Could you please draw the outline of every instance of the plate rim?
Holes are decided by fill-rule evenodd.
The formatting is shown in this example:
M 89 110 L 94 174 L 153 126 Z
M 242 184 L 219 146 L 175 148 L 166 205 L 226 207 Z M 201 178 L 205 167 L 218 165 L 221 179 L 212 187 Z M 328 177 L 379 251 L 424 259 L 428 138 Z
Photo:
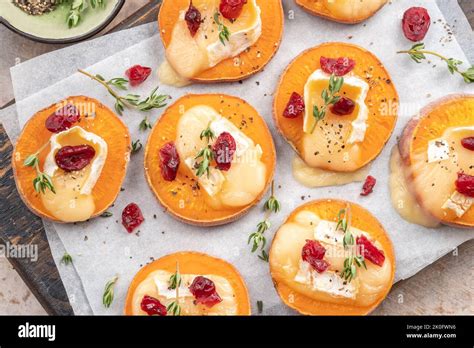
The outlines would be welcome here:
M 64 39 L 56 39 L 39 37 L 29 33 L 21 30 L 17 28 L 11 23 L 7 20 L 0 15 L 0 23 L 4 25 L 11 31 L 29 39 L 33 41 L 42 43 L 51 44 L 64 44 L 73 43 L 85 40 L 95 35 L 105 28 L 117 16 L 119 12 L 122 8 L 125 3 L 125 0 L 118 0 L 117 4 L 103 22 L 101 22 L 98 26 L 87 32 L 83 34 L 76 36 Z

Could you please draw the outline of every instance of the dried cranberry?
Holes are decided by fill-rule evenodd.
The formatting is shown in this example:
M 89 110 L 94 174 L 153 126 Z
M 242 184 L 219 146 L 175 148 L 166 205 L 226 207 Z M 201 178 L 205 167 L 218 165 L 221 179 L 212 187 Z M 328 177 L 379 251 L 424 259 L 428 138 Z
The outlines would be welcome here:
M 188 9 L 185 15 L 185 20 L 187 24 L 189 30 L 192 37 L 194 37 L 199 29 L 202 21 L 201 18 L 201 14 L 198 9 L 194 6 L 193 5 L 191 0 L 190 4 Z
M 337 76 L 343 76 L 347 74 L 354 69 L 355 65 L 356 64 L 354 60 L 346 57 L 340 57 L 336 59 L 334 58 L 328 58 L 321 56 L 320 61 L 321 69 L 325 72 L 329 74 L 333 74 L 333 73 Z
M 131 203 L 125 207 L 122 213 L 122 224 L 130 234 L 131 233 L 135 230 L 134 229 L 141 225 L 141 224 L 144 220 L 144 218 L 140 209 L 137 204 L 133 203 Z
M 57 110 L 47 118 L 45 122 L 45 126 L 49 131 L 54 133 L 58 133 L 70 128 L 71 126 L 79 120 L 80 116 L 79 110 L 72 104 L 68 104 L 63 107 Z
M 55 160 L 58 167 L 67 172 L 77 171 L 82 169 L 86 167 L 91 161 L 95 155 L 95 150 L 92 146 L 88 145 L 78 145 L 76 146 L 65 146 L 60 149 L 55 155 Z
M 167 181 L 174 181 L 176 178 L 180 162 L 180 158 L 175 145 L 173 142 L 169 142 L 162 147 L 159 151 L 160 164 L 161 172 L 163 179 Z
M 421 7 L 412 7 L 405 11 L 403 18 L 402 25 L 403 31 L 406 37 L 410 40 L 415 42 L 423 40 L 426 35 L 431 23 L 431 20 L 428 12 L 425 8 Z
M 193 281 L 189 289 L 192 294 L 195 298 L 197 303 L 200 303 L 207 306 L 207 307 L 211 307 L 223 301 L 216 290 L 215 285 L 213 281 L 205 277 L 201 276 L 197 276 Z
M 361 253 L 364 258 L 365 259 L 370 261 L 376 265 L 381 266 L 383 265 L 385 258 L 383 251 L 378 249 L 376 246 L 363 235 L 356 237 L 356 242 L 357 246 L 361 247 Z
M 461 140 L 461 142 L 462 146 L 467 149 L 473 151 L 474 151 L 474 137 L 467 137 Z
M 231 134 L 227 132 L 222 132 L 219 136 L 214 144 L 212 148 L 215 161 L 216 161 L 216 168 L 223 171 L 228 171 L 231 167 L 231 165 L 236 148 L 236 144 L 235 140 Z
M 362 196 L 366 196 L 372 193 L 373 191 L 373 189 L 376 184 L 376 179 L 372 176 L 369 175 L 366 179 L 366 180 L 363 186 L 361 194 Z
M 331 107 L 331 112 L 334 114 L 341 116 L 352 114 L 355 108 L 355 102 L 351 100 L 352 99 L 345 97 L 343 97 Z
M 156 315 L 159 316 L 166 316 L 167 314 L 167 310 L 165 306 L 157 299 L 153 297 L 146 295 L 142 298 L 141 305 L 141 309 L 145 312 L 150 316 Z
M 302 114 L 303 113 L 305 109 L 305 105 L 304 100 L 301 95 L 295 92 L 293 92 L 286 107 L 284 111 L 283 116 L 287 118 L 295 118 Z
M 129 80 L 131 86 L 136 86 L 142 83 L 148 78 L 151 73 L 152 69 L 148 67 L 144 67 L 140 65 L 135 65 L 131 67 L 125 72 L 125 73 Z
M 456 187 L 456 190 L 460 193 L 470 197 L 474 197 L 474 176 L 469 175 L 464 173 L 458 173 L 458 178 L 455 183 Z
M 233 21 L 239 17 L 242 11 L 243 7 L 247 2 L 247 0 L 221 0 L 219 9 L 224 18 L 228 19 Z
M 306 243 L 302 249 L 302 259 L 307 262 L 319 273 L 323 273 L 329 267 L 329 263 L 325 260 L 323 260 L 326 250 L 318 241 L 311 240 L 307 240 Z

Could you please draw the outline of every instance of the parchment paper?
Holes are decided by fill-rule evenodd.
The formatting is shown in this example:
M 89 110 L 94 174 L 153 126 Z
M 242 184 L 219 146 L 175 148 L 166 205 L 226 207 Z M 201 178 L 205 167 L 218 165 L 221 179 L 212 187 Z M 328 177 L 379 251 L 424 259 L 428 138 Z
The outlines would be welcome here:
M 276 229 L 293 209 L 308 199 L 327 197 L 343 198 L 360 203 L 378 217 L 389 233 L 395 246 L 397 259 L 397 280 L 404 279 L 414 274 L 474 235 L 473 231 L 459 230 L 451 228 L 429 229 L 408 223 L 399 217 L 390 204 L 388 185 L 389 152 L 406 121 L 426 103 L 451 92 L 473 91 L 472 87 L 467 85 L 459 78 L 450 76 L 443 64 L 437 61 L 416 65 L 408 57 L 396 55 L 395 51 L 412 46 L 403 36 L 400 29 L 400 19 L 405 9 L 418 4 L 427 7 L 434 22 L 425 43 L 431 48 L 465 61 L 466 57 L 452 36 L 448 38 L 441 13 L 434 1 L 414 1 L 402 0 L 385 6 L 380 13 L 363 24 L 355 26 L 346 26 L 319 19 L 306 14 L 291 2 L 284 2 L 287 18 L 284 38 L 278 54 L 263 72 L 243 82 L 221 85 L 195 85 L 182 89 L 160 86 L 160 92 L 171 94 L 175 99 L 189 92 L 198 93 L 217 92 L 237 95 L 249 101 L 267 121 L 275 141 L 278 157 L 276 184 L 282 186 L 276 193 L 282 201 L 283 211 L 272 219 L 273 227 L 268 235 L 270 239 Z M 366 199 L 359 196 L 361 184 L 355 183 L 340 187 L 308 189 L 296 183 L 291 174 L 291 160 L 295 154 L 276 131 L 271 118 L 272 95 L 281 72 L 293 58 L 303 50 L 326 41 L 345 41 L 358 44 L 374 52 L 385 64 L 400 95 L 402 110 L 394 135 L 382 154 L 373 164 L 371 172 L 378 180 L 376 191 Z M 226 259 L 238 268 L 247 282 L 254 307 L 257 300 L 264 300 L 264 314 L 283 314 L 294 313 L 282 304 L 273 288 L 267 265 L 250 253 L 246 240 L 262 217 L 261 205 L 237 222 L 229 225 L 206 229 L 188 226 L 176 221 L 164 213 L 146 184 L 143 173 L 143 152 L 132 157 L 124 188 L 113 208 L 114 217 L 106 219 L 100 218 L 87 223 L 72 225 L 54 225 L 65 248 L 74 258 L 74 265 L 81 279 L 87 298 L 95 314 L 121 314 L 128 285 L 136 271 L 143 265 L 153 259 L 175 251 L 196 250 Z M 75 74 L 17 103 L 18 116 L 21 126 L 35 111 L 70 95 L 85 94 L 98 99 L 113 108 L 113 100 L 102 87 L 79 74 Z M 109 77 L 118 76 L 133 63 L 151 66 L 156 71 L 163 58 L 163 50 L 159 37 L 152 37 L 94 65 L 86 70 Z M 142 207 L 146 221 L 140 228 L 140 235 L 128 235 L 118 221 L 123 207 L 134 200 Z M 110 310 L 104 309 L 101 302 L 104 284 L 116 274 L 121 276 L 116 288 L 116 298 Z M 133 140 L 140 138 L 144 144 L 148 133 L 138 133 L 138 124 L 144 116 L 140 113 L 127 111 L 124 119 L 130 128 Z M 154 76 L 133 92 L 144 95 L 158 84 L 158 77 Z M 153 121 L 160 116 L 162 110 L 150 112 Z

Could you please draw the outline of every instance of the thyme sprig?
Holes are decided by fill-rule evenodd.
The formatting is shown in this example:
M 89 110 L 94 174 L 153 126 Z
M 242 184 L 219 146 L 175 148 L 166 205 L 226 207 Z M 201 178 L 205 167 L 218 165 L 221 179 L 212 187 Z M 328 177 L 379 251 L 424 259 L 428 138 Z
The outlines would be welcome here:
M 70 264 L 72 264 L 73 260 L 72 256 L 66 252 L 61 259 L 60 263 L 62 263 L 66 265 L 66 266 Z
M 131 146 L 131 154 L 135 154 L 139 152 L 142 148 L 143 146 L 139 138 L 138 140 L 134 141 L 132 141 Z
M 129 94 L 122 96 L 113 90 L 112 86 L 122 89 L 126 89 L 126 84 L 119 78 L 115 78 L 107 81 L 102 75 L 93 75 L 83 70 L 79 69 L 78 71 L 104 86 L 111 96 L 115 97 L 115 109 L 119 115 L 123 115 L 125 108 L 134 108 L 140 111 L 149 111 L 153 109 L 161 108 L 167 105 L 167 101 L 171 97 L 168 95 L 161 95 L 157 93 L 158 87 L 152 90 L 149 96 L 141 100 L 141 96 L 136 94 Z M 144 129 L 152 128 L 150 126 Z
M 326 115 L 327 109 L 330 105 L 334 105 L 340 100 L 340 96 L 335 95 L 341 90 L 344 82 L 344 77 L 338 77 L 333 74 L 331 74 L 329 81 L 329 85 L 327 89 L 323 89 L 321 93 L 321 97 L 324 103 L 322 106 L 314 105 L 313 110 L 313 116 L 315 120 L 310 132 L 311 134 L 313 134 L 318 122 L 323 119 Z
M 214 157 L 214 155 L 210 143 L 216 137 L 213 131 L 212 131 L 209 123 L 208 127 L 201 132 L 200 137 L 201 141 L 206 137 L 207 146 L 200 150 L 195 158 L 195 160 L 201 159 L 199 163 L 196 162 L 196 177 L 200 177 L 206 173 L 209 178 L 210 172 L 210 165 Z
M 103 296 L 103 304 L 105 308 L 109 308 L 114 298 L 114 287 L 116 283 L 118 280 L 118 276 L 116 275 L 110 280 L 106 283 Z
M 432 55 L 437 57 L 446 62 L 448 70 L 452 74 L 456 73 L 461 75 L 466 83 L 474 83 L 474 66 L 472 66 L 465 71 L 461 71 L 459 68 L 463 63 L 462 61 L 452 58 L 448 58 L 436 52 L 429 50 L 425 50 L 425 43 L 417 43 L 408 50 L 397 51 L 398 54 L 402 54 L 404 53 L 409 55 L 411 59 L 420 64 L 423 60 L 427 59 L 426 55 Z
M 179 288 L 181 284 L 182 281 L 179 269 L 179 262 L 176 262 L 176 270 L 174 274 L 170 276 L 169 285 L 169 289 L 171 290 L 175 289 L 176 290 L 176 294 L 175 301 L 171 302 L 167 307 L 167 311 L 175 316 L 179 316 L 181 313 L 181 307 L 179 303 Z
M 25 160 L 23 166 L 35 168 L 37 176 L 33 180 L 33 186 L 35 191 L 39 193 L 45 194 L 46 190 L 49 189 L 52 193 L 56 193 L 51 177 L 45 173 L 40 170 L 39 165 L 39 154 L 50 144 L 47 142 L 35 153 L 28 156 Z
M 70 3 L 70 8 L 66 20 L 69 28 L 76 27 L 82 19 L 83 13 L 87 8 L 91 7 L 92 9 L 101 8 L 105 8 L 106 1 L 104 0 L 58 0 L 55 2 L 59 4 L 66 3 Z
M 350 230 L 351 224 L 351 212 L 350 207 L 348 204 L 345 209 L 341 209 L 338 214 L 338 221 L 336 226 L 336 230 L 340 230 L 344 232 L 343 243 L 344 249 L 348 251 L 349 255 L 344 261 L 344 265 L 343 269 L 341 273 L 341 278 L 349 282 L 351 282 L 357 275 L 357 267 L 364 267 L 366 270 L 367 268 L 364 257 L 361 255 L 354 254 L 353 252 L 355 241 L 354 237 Z
M 253 253 L 260 248 L 261 254 L 257 256 L 260 260 L 268 262 L 269 260 L 269 255 L 264 249 L 267 243 L 267 240 L 265 236 L 265 232 L 270 229 L 271 225 L 269 218 L 271 213 L 278 213 L 281 209 L 281 205 L 275 195 L 274 190 L 274 182 L 272 182 L 271 189 L 271 195 L 264 204 L 265 219 L 257 224 L 256 231 L 250 234 L 248 241 L 248 245 L 252 244 L 251 252 Z
M 230 41 L 230 35 L 231 35 L 230 31 L 227 26 L 224 25 L 220 20 L 220 14 L 217 10 L 214 14 L 214 21 L 217 25 L 218 26 L 219 38 L 220 41 L 225 47 L 226 45 L 225 41 Z

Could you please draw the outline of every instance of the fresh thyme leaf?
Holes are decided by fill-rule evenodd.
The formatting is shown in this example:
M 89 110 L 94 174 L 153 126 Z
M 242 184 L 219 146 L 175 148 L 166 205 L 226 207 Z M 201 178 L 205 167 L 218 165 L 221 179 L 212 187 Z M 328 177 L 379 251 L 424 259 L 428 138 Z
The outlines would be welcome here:
M 201 140 L 205 138 L 206 138 L 208 143 L 217 137 L 215 136 L 214 132 L 211 130 L 210 126 L 210 122 L 208 126 L 205 130 L 204 130 L 201 132 L 200 137 Z
M 141 131 L 145 131 L 149 129 L 152 129 L 152 124 L 149 122 L 148 117 L 145 117 L 141 122 L 139 125 L 139 130 Z
M 264 250 L 262 250 L 261 253 L 261 255 L 258 255 L 259 259 L 261 259 L 263 261 L 267 262 L 269 261 L 269 257 L 268 253 Z
M 131 152 L 133 154 L 137 153 L 141 150 L 143 146 L 140 140 L 141 139 L 137 139 L 139 140 L 133 141 L 131 145 L 132 145 Z
M 264 203 L 264 210 L 269 211 L 274 213 L 278 213 L 281 209 L 281 205 L 279 201 L 277 199 L 274 194 L 274 181 L 272 181 L 271 188 L 271 195 L 268 200 Z
M 105 308 L 109 308 L 114 298 L 114 287 L 118 279 L 117 275 L 110 280 L 106 283 L 103 296 L 103 304 Z
M 252 248 L 251 250 L 253 254 L 259 247 L 262 251 L 266 245 L 266 238 L 264 234 L 271 226 L 270 222 L 267 220 L 266 220 L 259 222 L 257 225 L 257 231 L 253 233 L 249 236 L 248 243 L 248 244 L 252 243 Z
M 199 178 L 206 173 L 209 178 L 210 172 L 210 165 L 214 157 L 214 155 L 210 143 L 215 137 L 215 135 L 211 129 L 209 124 L 207 128 L 202 131 L 200 135 L 200 139 L 203 140 L 205 137 L 208 144 L 207 146 L 199 151 L 194 160 L 201 160 L 198 162 L 196 162 L 196 171 L 195 175 Z
M 120 78 L 113 78 L 108 81 L 107 80 L 107 84 L 123 90 L 127 90 L 127 85 L 129 81 L 127 79 L 119 77 Z
M 61 259 L 60 263 L 64 263 L 67 267 L 67 265 L 72 264 L 73 260 L 71 255 L 67 253 L 65 253 Z
M 137 108 L 141 111 L 148 111 L 155 108 L 161 108 L 167 105 L 166 102 L 170 97 L 167 95 L 160 95 L 156 93 L 158 89 L 158 87 L 156 87 L 146 99 L 136 104 Z
M 411 59 L 417 63 L 421 63 L 422 61 L 426 59 L 426 55 L 432 55 L 437 57 L 446 62 L 448 70 L 451 74 L 457 74 L 461 75 L 466 83 L 474 83 L 474 66 L 472 66 L 464 72 L 460 71 L 459 68 L 463 63 L 462 61 L 452 58 L 448 58 L 436 52 L 425 49 L 425 43 L 417 43 L 408 50 L 398 51 L 397 54 L 405 53 L 409 55 Z
M 70 3 L 70 8 L 66 19 L 69 29 L 78 25 L 82 18 L 83 14 L 86 9 L 90 7 L 94 10 L 98 8 L 104 8 L 106 1 L 104 0 L 56 0 L 56 2 L 60 4 L 65 3 Z
M 332 73 L 329 80 L 329 84 L 327 89 L 323 89 L 321 93 L 321 97 L 325 105 L 320 106 L 316 105 L 313 106 L 313 110 L 314 124 L 310 132 L 311 134 L 313 134 L 318 122 L 323 119 L 326 115 L 327 109 L 330 105 L 334 105 L 340 100 L 340 96 L 335 95 L 340 92 L 344 82 L 344 77 L 338 77 L 333 74 Z
M 220 41 L 225 47 L 226 43 L 224 42 L 228 41 L 229 43 L 230 39 L 230 32 L 227 26 L 226 26 L 220 21 L 219 16 L 220 18 L 220 14 L 217 10 L 214 14 L 214 21 L 217 25 L 218 26 L 219 38 Z
M 50 190 L 51 192 L 55 194 L 55 189 L 51 177 L 45 173 L 40 170 L 39 165 L 39 159 L 38 154 L 50 143 L 48 142 L 42 146 L 37 152 L 28 156 L 22 164 L 27 167 L 31 167 L 35 169 L 37 176 L 33 180 L 33 186 L 35 191 L 39 193 L 45 194 L 46 190 Z
M 105 218 L 106 218 L 114 216 L 113 215 L 113 213 L 106 211 L 99 216 Z
M 175 316 L 179 316 L 181 313 L 181 308 L 179 304 L 179 288 L 181 284 L 181 277 L 179 269 L 179 262 L 176 262 L 176 269 L 174 274 L 170 277 L 169 284 L 169 289 L 173 289 L 176 290 L 176 294 L 175 301 L 171 302 L 167 307 L 167 311 L 171 313 Z

